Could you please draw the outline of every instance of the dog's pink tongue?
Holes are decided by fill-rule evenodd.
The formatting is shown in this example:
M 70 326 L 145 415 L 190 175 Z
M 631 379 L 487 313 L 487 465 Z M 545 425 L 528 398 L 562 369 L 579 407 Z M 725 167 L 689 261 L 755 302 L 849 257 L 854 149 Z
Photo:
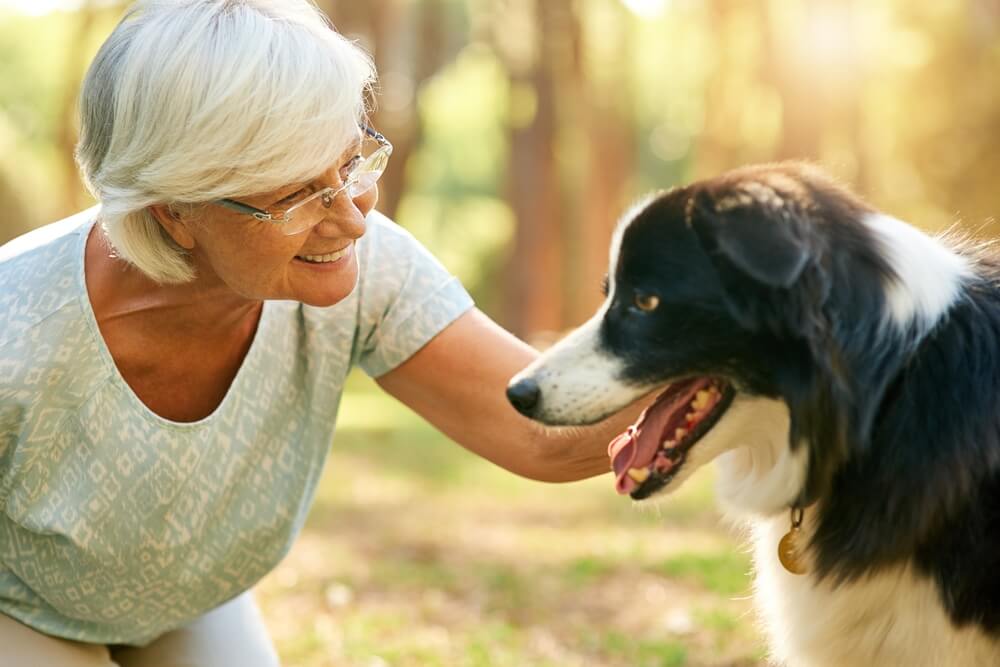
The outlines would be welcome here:
M 671 403 L 658 400 L 642 413 L 636 422 L 610 442 L 608 451 L 616 478 L 615 486 L 618 493 L 624 495 L 630 493 L 640 485 L 627 474 L 631 468 L 645 468 L 651 464 L 660 445 L 661 436 L 672 412 Z
M 711 381 L 706 378 L 696 378 L 676 382 L 660 394 L 652 404 L 644 410 L 635 423 L 609 443 L 608 451 L 616 478 L 616 489 L 621 495 L 629 494 L 640 485 L 627 474 L 631 468 L 648 468 L 655 458 L 662 442 L 668 423 L 675 414 L 688 409 L 688 405 L 699 390 L 709 385 Z

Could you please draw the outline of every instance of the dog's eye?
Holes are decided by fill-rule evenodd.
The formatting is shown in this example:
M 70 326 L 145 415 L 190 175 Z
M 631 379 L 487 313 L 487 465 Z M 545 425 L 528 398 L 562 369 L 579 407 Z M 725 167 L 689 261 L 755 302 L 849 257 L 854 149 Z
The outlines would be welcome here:
M 644 312 L 650 312 L 656 309 L 660 302 L 659 297 L 651 294 L 640 293 L 635 293 L 634 302 L 635 307 Z

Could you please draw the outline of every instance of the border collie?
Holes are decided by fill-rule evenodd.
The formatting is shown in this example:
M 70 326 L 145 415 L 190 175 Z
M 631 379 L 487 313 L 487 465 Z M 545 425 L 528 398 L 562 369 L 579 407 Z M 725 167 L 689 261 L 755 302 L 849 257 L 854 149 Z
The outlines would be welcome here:
M 749 519 L 754 546 L 755 596 L 775 662 L 799 667 L 1000 666 L 1000 257 L 985 247 L 933 237 L 872 208 L 809 164 L 784 163 L 751 167 L 655 195 L 625 215 L 613 238 L 603 307 L 591 318 L 511 380 L 507 398 L 523 414 L 550 426 L 596 423 L 654 390 L 662 391 L 634 425 L 609 445 L 617 491 L 638 500 L 679 487 L 699 467 L 715 459 L 719 468 L 717 495 L 726 513 Z

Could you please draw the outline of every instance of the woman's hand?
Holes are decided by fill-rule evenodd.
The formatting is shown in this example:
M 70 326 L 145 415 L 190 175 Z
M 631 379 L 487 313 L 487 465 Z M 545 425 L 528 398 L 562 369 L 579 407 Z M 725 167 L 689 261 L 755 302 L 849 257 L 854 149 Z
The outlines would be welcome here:
M 545 427 L 520 415 L 508 402 L 505 392 L 508 380 L 537 357 L 538 352 L 506 331 L 476 308 L 461 316 L 403 364 L 377 379 L 380 386 L 467 449 L 519 475 L 541 481 L 556 482 L 574 481 L 610 471 L 607 443 L 636 419 L 642 406 L 634 405 L 595 426 L 556 429 Z

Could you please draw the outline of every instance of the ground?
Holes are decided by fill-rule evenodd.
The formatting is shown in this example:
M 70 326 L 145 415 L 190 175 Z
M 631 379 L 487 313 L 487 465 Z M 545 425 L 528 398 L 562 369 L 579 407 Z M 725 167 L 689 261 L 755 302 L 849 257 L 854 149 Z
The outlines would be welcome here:
M 303 533 L 283 563 L 255 589 L 268 626 L 286 667 L 747 667 L 766 664 L 750 601 L 749 556 L 738 529 L 723 523 L 713 507 L 711 471 L 696 476 L 680 492 L 651 507 L 615 495 L 610 475 L 575 484 L 553 485 L 523 480 L 478 459 L 448 441 L 366 379 L 353 377 L 340 410 L 339 428 L 315 504 Z

